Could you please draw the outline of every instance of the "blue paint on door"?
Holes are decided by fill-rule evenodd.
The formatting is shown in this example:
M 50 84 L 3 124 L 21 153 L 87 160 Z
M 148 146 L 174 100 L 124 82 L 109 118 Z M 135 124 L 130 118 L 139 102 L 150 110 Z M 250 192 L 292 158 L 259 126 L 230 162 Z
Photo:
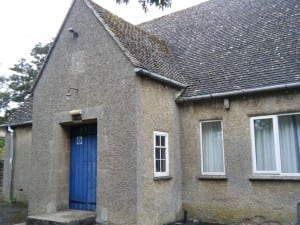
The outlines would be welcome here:
M 71 209 L 86 210 L 95 210 L 96 208 L 97 167 L 97 125 L 86 125 L 84 126 L 78 126 L 72 127 L 71 131 L 70 168 L 70 187 L 69 206 Z

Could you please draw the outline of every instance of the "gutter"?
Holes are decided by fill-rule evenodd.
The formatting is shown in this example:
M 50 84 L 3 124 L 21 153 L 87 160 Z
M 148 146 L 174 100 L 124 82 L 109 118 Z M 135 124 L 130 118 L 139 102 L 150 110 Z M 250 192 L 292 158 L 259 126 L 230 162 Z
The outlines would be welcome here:
M 9 126 L 8 125 L 7 129 L 10 134 L 10 138 L 9 153 L 9 174 L 10 172 L 9 181 L 9 201 L 11 202 L 13 199 L 13 173 L 14 155 L 14 130 Z
M 13 123 L 1 124 L 0 127 L 13 127 L 17 126 L 26 125 L 32 124 L 32 120 L 28 121 L 20 122 Z
M 145 69 L 141 68 L 135 68 L 134 70 L 137 75 L 148 77 L 161 82 L 169 85 L 176 88 L 185 88 L 188 86 L 184 84 L 172 79 L 168 78 L 165 77 L 159 74 L 151 72 Z
M 187 102 L 191 102 L 204 100 L 218 98 L 229 97 L 243 95 L 258 93 L 270 91 L 285 90 L 291 89 L 298 88 L 300 87 L 300 82 L 296 82 L 296 83 L 283 84 L 264 87 L 245 89 L 234 91 L 223 92 L 197 96 L 187 97 L 180 97 L 175 101 L 178 103 Z

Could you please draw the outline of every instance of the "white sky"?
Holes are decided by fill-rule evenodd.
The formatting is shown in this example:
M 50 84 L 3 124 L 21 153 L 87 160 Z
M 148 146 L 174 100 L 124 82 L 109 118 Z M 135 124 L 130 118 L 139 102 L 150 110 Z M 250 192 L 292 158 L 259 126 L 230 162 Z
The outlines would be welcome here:
M 21 58 L 29 58 L 31 49 L 39 42 L 44 44 L 50 42 L 51 39 L 55 37 L 71 4 L 72 0 L 0 0 L 0 75 L 9 75 L 10 73 L 8 69 L 14 65 Z M 198 4 L 208 0 L 173 0 L 171 9 L 160 10 L 154 6 L 149 8 L 149 12 L 145 14 L 138 2 L 138 0 L 130 0 L 130 5 L 119 5 L 115 3 L 115 0 L 94 0 L 95 2 L 126 20 L 134 24 L 140 23 L 172 12 Z

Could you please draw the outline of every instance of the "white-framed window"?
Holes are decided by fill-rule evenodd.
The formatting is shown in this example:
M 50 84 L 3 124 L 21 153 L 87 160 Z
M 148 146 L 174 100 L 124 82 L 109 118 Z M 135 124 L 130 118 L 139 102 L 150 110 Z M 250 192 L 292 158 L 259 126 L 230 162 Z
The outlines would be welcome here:
M 200 122 L 200 131 L 201 165 L 201 171 L 203 175 L 225 175 L 224 151 L 223 142 L 223 135 L 222 120 L 214 120 L 212 121 L 206 121 Z
M 252 149 L 253 167 L 254 173 L 263 174 L 268 174 L 286 176 L 300 176 L 300 113 L 294 113 L 292 114 L 286 114 L 252 117 L 250 120 L 251 133 Z
M 168 133 L 164 132 L 162 132 L 154 131 L 153 135 L 154 143 L 154 176 L 157 177 L 165 176 L 169 176 L 169 162 L 168 143 Z

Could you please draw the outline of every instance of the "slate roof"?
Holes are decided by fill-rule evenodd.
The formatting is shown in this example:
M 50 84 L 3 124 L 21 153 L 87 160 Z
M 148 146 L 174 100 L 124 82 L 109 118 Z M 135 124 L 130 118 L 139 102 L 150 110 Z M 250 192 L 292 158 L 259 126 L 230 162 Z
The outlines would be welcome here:
M 183 97 L 191 97 L 270 86 L 291 83 L 300 82 L 300 0 L 211 0 L 199 5 L 140 25 L 140 27 L 166 41 L 171 49 L 180 71 L 189 86 L 183 94 Z
M 142 68 L 178 82 L 187 87 L 181 95 L 181 99 L 190 99 L 199 97 L 224 96 L 228 93 L 249 93 L 254 90 L 274 90 L 285 87 L 300 88 L 300 0 L 210 0 L 201 4 L 137 26 L 126 22 L 89 0 L 83 0 L 119 45 L 124 54 L 130 59 L 134 66 Z M 53 46 L 47 58 L 49 58 L 56 42 L 55 40 Z M 35 83 L 33 89 L 43 71 L 42 69 Z
M 173 79 L 179 82 L 184 82 L 183 78 L 180 74 L 176 64 L 173 58 L 173 54 L 168 46 L 165 41 L 151 34 L 137 26 L 135 26 L 125 21 L 118 17 L 91 1 L 86 2 L 91 5 L 96 12 L 98 17 L 100 17 L 100 21 L 104 23 L 113 36 L 117 41 L 124 52 L 136 67 L 143 68 L 149 71 L 160 74 L 168 78 Z
M 30 97 L 26 99 L 24 103 L 18 107 L 15 111 L 10 117 L 6 123 L 2 125 L 16 125 L 27 124 L 31 124 L 32 122 L 32 109 L 33 99 L 31 95 Z

